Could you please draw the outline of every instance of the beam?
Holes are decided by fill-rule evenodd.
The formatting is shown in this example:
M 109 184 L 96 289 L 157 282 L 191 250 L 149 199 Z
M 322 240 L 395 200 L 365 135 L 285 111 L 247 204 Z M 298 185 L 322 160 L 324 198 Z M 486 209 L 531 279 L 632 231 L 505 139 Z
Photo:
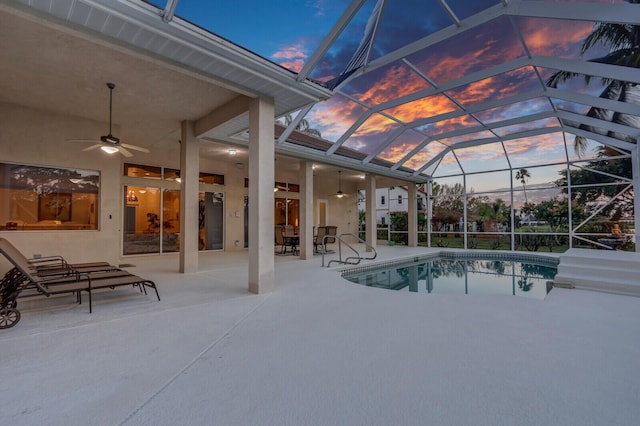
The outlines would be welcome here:
M 195 123 L 195 136 L 199 138 L 221 125 L 243 114 L 248 114 L 252 99 L 244 95 L 240 95 L 223 105 L 217 108 L 199 119 Z
M 307 78 L 311 72 L 323 57 L 365 2 L 365 0 L 352 0 L 347 8 L 330 31 L 328 35 L 324 38 L 319 46 L 307 61 L 298 75 L 296 80 L 301 81 Z
M 638 6 L 626 3 L 616 4 L 608 4 L 580 2 L 575 3 L 550 1 L 520 1 L 511 1 L 509 7 L 504 9 L 507 15 L 528 17 L 545 18 L 599 22 L 609 22 L 613 23 L 638 25 Z

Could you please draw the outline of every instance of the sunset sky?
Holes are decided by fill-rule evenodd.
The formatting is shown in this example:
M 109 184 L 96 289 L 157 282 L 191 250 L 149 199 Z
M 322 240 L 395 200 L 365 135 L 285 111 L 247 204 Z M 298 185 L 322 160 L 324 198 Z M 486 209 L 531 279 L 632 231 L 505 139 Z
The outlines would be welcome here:
M 403 58 L 358 77 L 343 85 L 331 99 L 316 105 L 306 117 L 311 127 L 320 131 L 323 139 L 393 163 L 401 161 L 403 166 L 416 171 L 448 147 L 468 141 L 507 137 L 511 134 L 542 128 L 560 128 L 557 118 L 545 117 L 557 108 L 585 115 L 589 106 L 541 96 L 524 101 L 508 100 L 520 94 L 544 89 L 544 82 L 555 70 L 531 65 L 509 66 L 501 73 L 490 73 L 484 78 L 464 79 L 510 62 L 538 56 L 580 60 L 580 45 L 593 28 L 594 22 L 524 17 L 501 16 L 408 55 Z M 180 0 L 175 14 L 298 73 L 349 4 L 349 0 L 286 0 L 275 2 L 240 0 L 232 2 L 208 2 Z M 561 131 L 479 146 L 458 149 L 444 156 L 434 176 L 560 163 L 576 157 L 572 149 L 566 149 Z M 452 25 L 452 20 L 436 0 L 395 0 L 386 2 L 371 55 L 374 60 L 406 45 Z M 326 81 L 340 74 L 359 45 L 376 0 L 368 0 L 309 76 L 320 81 Z M 499 4 L 500 0 L 448 0 L 448 4 L 460 20 Z M 598 96 L 603 89 L 601 85 L 576 80 L 560 89 Z M 532 173 L 532 180 L 547 182 L 557 178 L 558 165 Z M 603 48 L 596 48 L 586 54 L 585 60 L 606 54 Z M 542 118 L 518 122 L 517 118 L 540 113 Z M 405 96 L 417 98 L 398 104 L 396 100 Z M 602 4 L 620 3 L 624 0 L 600 0 Z M 574 135 L 567 135 L 567 144 L 572 147 Z M 455 134 L 459 129 L 470 129 L 468 134 Z M 588 159 L 599 144 L 593 142 Z M 477 184 L 484 187 L 492 185 L 476 179 Z M 424 170 L 430 173 L 435 165 Z M 422 144 L 428 136 L 430 143 Z

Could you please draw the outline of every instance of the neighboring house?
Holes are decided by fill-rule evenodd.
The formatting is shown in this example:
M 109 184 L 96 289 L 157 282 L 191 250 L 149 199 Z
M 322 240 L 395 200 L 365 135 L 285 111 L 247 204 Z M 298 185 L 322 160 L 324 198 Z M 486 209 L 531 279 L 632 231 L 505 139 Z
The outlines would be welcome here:
M 404 186 L 393 186 L 386 188 L 376 188 L 376 220 L 378 225 L 387 225 L 389 222 L 389 216 L 391 212 L 408 212 L 408 189 Z M 426 210 L 427 202 L 426 204 L 427 193 L 420 187 L 417 192 L 417 208 L 420 212 Z M 358 210 L 365 210 L 366 204 L 365 197 L 360 197 L 358 203 Z

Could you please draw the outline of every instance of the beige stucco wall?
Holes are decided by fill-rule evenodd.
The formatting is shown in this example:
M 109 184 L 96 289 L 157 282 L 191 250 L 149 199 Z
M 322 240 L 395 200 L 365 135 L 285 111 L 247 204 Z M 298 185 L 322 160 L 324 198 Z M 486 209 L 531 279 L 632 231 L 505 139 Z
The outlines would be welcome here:
M 357 199 L 356 192 L 356 184 L 343 179 L 341 185 L 342 189 L 348 196 L 341 199 L 335 197 L 338 187 L 337 174 L 335 178 L 328 178 L 325 176 L 314 176 L 314 201 L 313 205 L 314 213 L 314 226 L 317 226 L 319 222 L 317 204 L 318 200 L 327 200 L 327 225 L 334 225 L 338 227 L 338 234 L 349 233 L 357 234 L 357 208 L 356 203 Z
M 120 189 L 121 160 L 95 151 L 82 153 L 83 144 L 66 141 L 71 138 L 85 138 L 104 133 L 105 124 L 93 121 L 28 109 L 18 106 L 0 103 L 0 161 L 44 166 L 77 168 L 100 171 L 101 177 L 99 231 L 0 231 L 0 236 L 7 238 L 27 256 L 35 254 L 59 254 L 75 262 L 96 260 L 97 258 L 118 263 L 120 248 L 121 207 L 119 207 Z
M 109 124 L 6 104 L 0 104 L 0 161 L 42 166 L 79 168 L 99 171 L 101 175 L 99 222 L 99 230 L 71 231 L 0 231 L 0 236 L 7 238 L 28 256 L 35 254 L 59 254 L 74 262 L 104 260 L 114 263 L 128 261 L 122 255 L 123 185 L 155 186 L 158 182 L 144 179 L 122 178 L 123 162 L 175 168 L 179 168 L 180 149 L 179 140 L 179 130 L 160 141 L 151 141 L 151 154 L 134 153 L 134 157 L 125 160 L 121 155 L 108 155 L 98 150 L 83 152 L 83 148 L 90 145 L 66 140 L 81 138 L 91 139 L 106 133 Z M 201 186 L 201 190 L 225 193 L 224 215 L 225 219 L 224 244 L 226 251 L 244 250 L 244 196 L 248 193 L 243 181 L 248 175 L 248 164 L 224 153 L 200 159 L 200 171 L 225 175 L 225 185 L 211 185 Z M 317 199 L 328 200 L 328 223 L 338 226 L 338 233 L 357 232 L 356 186 L 348 181 L 342 181 L 342 190 L 352 196 L 341 199 L 332 196 L 337 190 L 337 179 L 314 178 L 314 225 L 318 224 Z M 276 167 L 276 181 L 299 183 L 299 176 L 297 172 Z M 114 127 L 113 132 L 125 140 L 126 130 Z M 300 198 L 300 193 L 287 193 L 288 198 Z M 141 141 L 125 141 L 141 145 Z

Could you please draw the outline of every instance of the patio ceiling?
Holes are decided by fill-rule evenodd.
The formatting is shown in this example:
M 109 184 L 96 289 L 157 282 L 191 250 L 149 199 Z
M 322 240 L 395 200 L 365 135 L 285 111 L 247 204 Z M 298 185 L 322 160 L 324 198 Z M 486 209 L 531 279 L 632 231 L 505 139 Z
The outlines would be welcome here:
M 634 148 L 640 136 L 640 96 L 636 93 L 626 99 L 599 97 L 605 86 L 576 79 L 553 89 L 545 82 L 555 71 L 566 71 L 635 84 L 640 83 L 638 69 L 588 61 L 608 53 L 602 49 L 581 57 L 580 46 L 597 22 L 640 25 L 640 5 L 619 0 L 563 1 L 503 0 L 428 0 L 420 2 L 400 1 L 353 0 L 321 45 L 297 75 L 176 16 L 167 16 L 176 2 L 167 2 L 167 11 L 146 2 L 89 0 L 36 2 L 9 2 L 22 10 L 54 20 L 57 24 L 88 32 L 99 39 L 152 55 L 213 82 L 219 90 L 229 90 L 218 104 L 206 104 L 186 115 L 172 110 L 174 122 L 213 110 L 238 94 L 253 96 L 259 93 L 274 96 L 278 119 L 276 149 L 279 153 L 409 181 L 422 182 L 439 170 L 469 173 L 469 164 L 498 159 L 499 168 L 518 168 L 527 152 L 532 156 L 539 155 L 541 146 L 552 144 L 559 153 L 552 161 L 570 161 L 574 134 L 627 153 Z M 346 28 L 364 21 L 352 19 L 360 14 L 370 15 L 371 31 L 362 62 L 331 90 L 326 88 L 336 76 L 336 68 L 346 70 L 349 57 L 341 59 L 332 54 Z M 245 113 L 205 133 L 203 140 L 247 145 L 248 117 Z M 417 14 L 428 17 L 419 31 L 406 31 L 405 37 L 395 37 L 399 24 Z M 629 118 L 623 124 L 586 116 L 591 107 L 600 107 Z M 164 76 L 157 81 L 165 89 L 177 83 Z M 193 99 L 204 100 L 197 87 L 192 87 Z M 303 123 L 317 133 L 296 130 Z M 376 4 L 381 5 L 379 16 L 374 13 Z

